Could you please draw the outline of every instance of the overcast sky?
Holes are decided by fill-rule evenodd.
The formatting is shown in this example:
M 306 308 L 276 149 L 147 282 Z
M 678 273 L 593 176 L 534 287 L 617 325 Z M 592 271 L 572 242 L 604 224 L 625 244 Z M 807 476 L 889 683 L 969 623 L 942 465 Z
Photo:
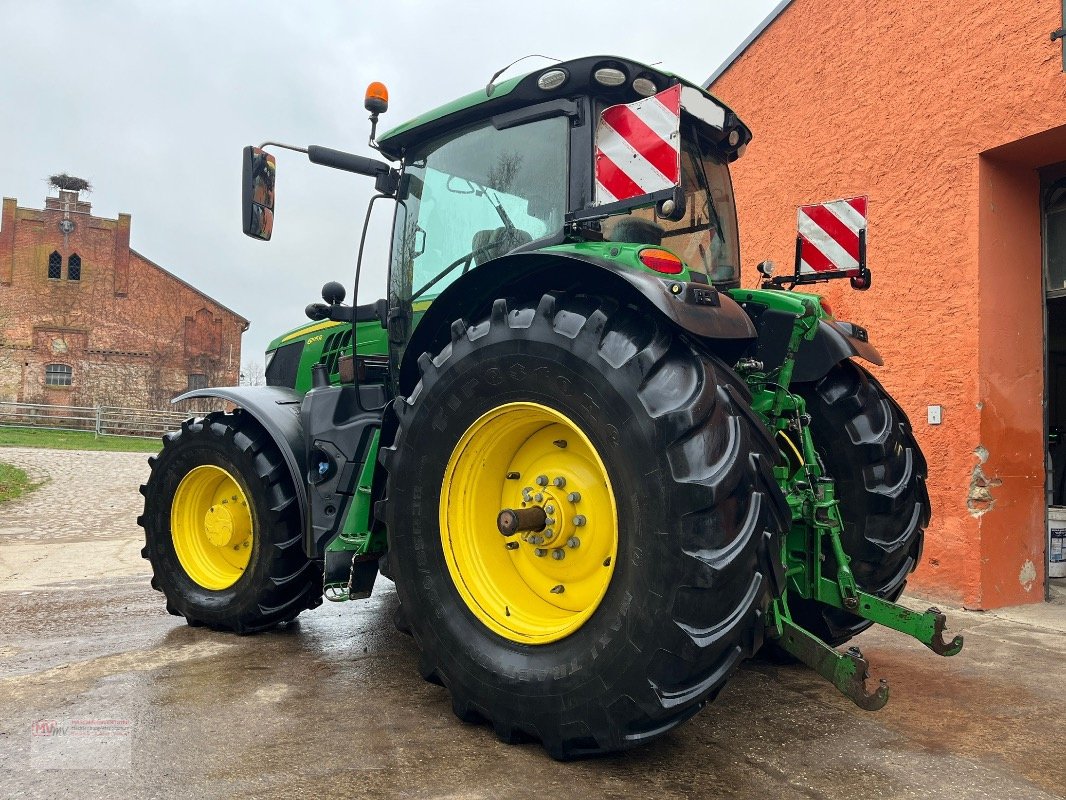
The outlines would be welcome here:
M 382 80 L 390 90 L 390 109 L 382 121 L 382 130 L 486 84 L 493 72 L 520 56 L 536 52 L 564 60 L 592 54 L 615 54 L 654 64 L 702 83 L 771 10 L 778 0 L 651 2 L 423 2 L 396 0 L 389 2 L 56 2 L 0 0 L 0 195 L 17 198 L 21 206 L 42 208 L 49 175 L 63 170 L 91 181 L 94 215 L 132 214 L 132 247 L 252 321 L 243 344 L 243 361 L 259 361 L 270 338 L 305 321 L 303 306 L 319 299 L 320 284 L 335 278 L 351 288 L 358 237 L 372 181 L 311 165 L 302 154 L 278 152 L 277 211 L 273 241 L 261 244 L 242 235 L 240 223 L 241 147 L 267 140 L 320 144 L 369 155 L 363 92 L 369 81 Z M 387 220 L 384 212 L 364 268 L 361 302 L 384 296 Z M 521 74 L 548 62 L 529 60 L 506 74 Z

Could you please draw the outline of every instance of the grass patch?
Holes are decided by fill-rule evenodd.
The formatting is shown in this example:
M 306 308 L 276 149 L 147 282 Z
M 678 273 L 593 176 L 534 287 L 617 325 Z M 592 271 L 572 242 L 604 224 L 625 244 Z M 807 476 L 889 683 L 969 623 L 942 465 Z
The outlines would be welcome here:
M 96 437 L 93 432 L 81 431 L 59 431 L 34 428 L 0 427 L 0 446 L 36 447 L 69 450 L 116 451 L 158 453 L 162 445 L 160 438 L 146 439 L 134 437 L 106 436 Z
M 37 487 L 23 470 L 8 464 L 0 462 L 0 503 L 17 498 L 31 491 Z

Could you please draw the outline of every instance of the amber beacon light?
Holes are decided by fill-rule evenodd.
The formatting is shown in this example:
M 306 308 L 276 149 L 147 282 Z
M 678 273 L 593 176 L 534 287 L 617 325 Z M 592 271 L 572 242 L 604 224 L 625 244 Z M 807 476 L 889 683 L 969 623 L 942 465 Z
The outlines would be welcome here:
M 383 83 L 374 81 L 368 85 L 365 94 L 364 105 L 366 110 L 376 115 L 386 112 L 388 107 L 388 91 L 386 87 Z

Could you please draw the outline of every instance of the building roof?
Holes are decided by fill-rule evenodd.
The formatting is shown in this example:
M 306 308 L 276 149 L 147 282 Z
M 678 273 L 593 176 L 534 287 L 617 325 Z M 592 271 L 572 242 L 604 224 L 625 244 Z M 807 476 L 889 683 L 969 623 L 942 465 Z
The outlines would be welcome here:
M 208 295 L 204 292 L 176 275 L 174 273 L 148 258 L 131 247 L 129 252 L 136 256 L 151 266 L 159 270 L 181 284 L 224 311 L 230 313 L 244 324 L 244 330 L 248 329 L 251 322 L 239 314 Z
M 708 88 L 725 72 L 729 69 L 732 65 L 746 50 L 777 18 L 790 4 L 793 0 L 781 0 L 765 19 L 749 34 L 735 51 L 726 58 L 722 63 L 706 80 L 703 84 L 703 88 Z

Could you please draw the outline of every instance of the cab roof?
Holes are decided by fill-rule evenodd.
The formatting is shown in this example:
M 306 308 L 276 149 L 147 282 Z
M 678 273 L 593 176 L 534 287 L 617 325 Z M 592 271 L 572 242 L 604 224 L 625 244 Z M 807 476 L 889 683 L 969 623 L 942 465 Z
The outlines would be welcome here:
M 697 90 L 723 108 L 726 113 L 726 127 L 739 129 L 740 135 L 739 147 L 743 147 L 751 138 L 751 132 L 728 107 L 700 86 L 673 74 L 632 60 L 614 56 L 590 56 L 550 65 L 529 73 L 482 88 L 425 113 L 378 136 L 377 142 L 382 151 L 390 157 L 400 158 L 408 147 L 488 117 L 550 100 L 591 94 L 612 104 L 633 102 L 644 96 L 632 87 L 638 77 L 650 80 L 658 92 L 679 83 Z M 605 68 L 620 70 L 626 78 L 619 86 L 604 86 L 593 79 L 596 71 Z M 559 69 L 566 73 L 566 79 L 554 89 L 541 89 L 537 82 L 542 75 Z

